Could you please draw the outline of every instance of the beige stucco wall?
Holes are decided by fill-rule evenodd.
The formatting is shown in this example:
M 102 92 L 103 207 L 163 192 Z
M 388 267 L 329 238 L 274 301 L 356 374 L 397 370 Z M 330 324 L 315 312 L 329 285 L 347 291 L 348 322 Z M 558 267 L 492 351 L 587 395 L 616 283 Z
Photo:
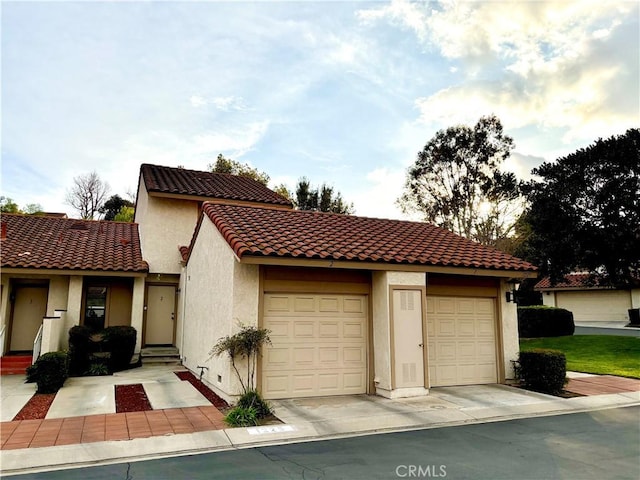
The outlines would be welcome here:
M 631 308 L 632 300 L 632 296 L 630 290 L 585 290 L 581 291 L 559 291 L 555 292 L 556 300 L 556 306 L 572 311 L 575 322 L 624 322 L 628 321 L 628 309 Z
M 132 297 L 131 316 L 131 326 L 135 328 L 137 333 L 137 337 L 135 349 L 135 353 L 139 353 L 141 348 L 143 325 L 144 305 L 145 283 L 145 277 L 135 277 L 134 281 Z
M 258 315 L 259 287 L 258 266 L 239 264 L 233 253 L 215 227 L 209 220 L 205 218 L 194 246 L 185 272 L 186 278 L 183 294 L 185 295 L 184 310 L 184 332 L 182 338 L 182 353 L 184 366 L 199 374 L 198 365 L 208 367 L 203 376 L 203 381 L 227 401 L 233 401 L 235 396 L 241 392 L 241 387 L 226 356 L 210 358 L 209 352 L 219 338 L 238 332 L 238 322 L 256 326 Z M 243 364 L 237 365 L 241 373 L 246 371 Z
M 498 320 L 498 325 L 502 327 L 501 335 L 504 371 L 505 379 L 514 379 L 513 361 L 517 361 L 519 350 L 519 342 L 517 312 L 517 304 L 514 302 L 506 302 L 506 292 L 512 290 L 512 285 L 505 280 L 501 280 L 500 285 L 500 290 L 497 301 L 499 305 L 498 314 L 502 316 Z
M 543 305 L 551 307 L 556 307 L 556 299 L 555 292 L 551 291 L 546 291 L 548 292 L 542 292 L 542 295 Z
M 631 299 L 632 307 L 630 308 L 640 308 L 640 289 L 634 289 L 632 290 L 631 291 Z
M 141 179 L 138 193 L 135 216 L 135 220 L 139 225 L 139 229 L 143 258 L 149 263 L 150 273 L 161 273 L 180 274 L 182 260 L 178 246 L 189 245 L 198 219 L 198 202 L 149 196 L 147 192 L 143 181 Z
M 5 354 L 5 345 L 8 337 L 9 319 L 10 312 L 8 307 L 9 303 L 9 294 L 10 288 L 8 276 L 1 275 L 0 278 L 0 329 L 4 332 L 0 338 L 1 343 L 0 346 L 0 353 Z
M 80 324 L 83 289 L 83 276 L 70 276 L 69 279 L 67 310 L 65 318 L 65 322 L 64 331 L 68 331 L 72 327 Z M 62 348 L 64 349 L 68 348 L 68 334 L 62 344 Z
M 66 310 L 67 308 L 69 284 L 69 276 L 52 276 L 49 281 L 49 286 L 47 307 L 47 311 L 46 315 L 52 318 L 55 314 L 55 310 Z

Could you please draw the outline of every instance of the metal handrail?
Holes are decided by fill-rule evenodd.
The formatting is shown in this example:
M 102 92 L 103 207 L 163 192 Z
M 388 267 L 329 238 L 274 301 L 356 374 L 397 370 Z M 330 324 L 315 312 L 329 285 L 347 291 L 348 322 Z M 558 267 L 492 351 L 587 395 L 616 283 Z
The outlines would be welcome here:
M 43 324 L 41 324 L 33 343 L 33 351 L 32 364 L 35 364 L 40 355 L 42 343 Z

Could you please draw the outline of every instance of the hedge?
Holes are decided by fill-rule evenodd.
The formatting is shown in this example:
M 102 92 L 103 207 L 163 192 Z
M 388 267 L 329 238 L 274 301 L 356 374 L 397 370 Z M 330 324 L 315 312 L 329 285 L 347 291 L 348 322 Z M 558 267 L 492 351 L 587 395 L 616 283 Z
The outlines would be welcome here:
M 573 316 L 572 312 L 565 309 L 545 306 L 531 306 L 517 308 L 518 318 L 518 323 L 519 337 L 524 338 L 551 337 L 573 335 L 575 328 Z
M 544 349 L 536 349 L 534 350 L 520 352 L 517 370 L 517 374 L 520 380 L 522 386 L 530 390 L 555 395 L 559 394 L 563 389 L 566 382 L 566 358 L 564 353 L 556 350 Z
M 73 326 L 69 331 L 69 370 L 72 375 L 83 375 L 89 368 L 91 361 L 91 356 L 94 352 L 96 347 L 95 342 L 91 340 L 92 331 L 89 327 L 82 325 Z
M 63 385 L 69 375 L 69 358 L 66 352 L 51 352 L 41 355 L 34 364 L 27 369 L 27 377 L 28 381 L 35 381 L 37 384 L 37 393 L 56 393 Z
M 103 332 L 106 351 L 110 352 L 110 366 L 112 371 L 119 371 L 129 368 L 135 349 L 137 333 L 134 327 L 128 326 L 115 326 L 107 327 Z

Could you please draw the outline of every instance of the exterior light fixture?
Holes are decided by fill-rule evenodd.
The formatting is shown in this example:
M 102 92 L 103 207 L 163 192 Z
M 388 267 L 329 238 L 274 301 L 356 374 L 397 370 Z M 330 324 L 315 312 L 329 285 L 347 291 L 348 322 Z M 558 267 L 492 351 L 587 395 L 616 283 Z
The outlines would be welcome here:
M 512 303 L 517 303 L 516 294 L 520 286 L 520 282 L 517 280 L 513 279 L 508 281 L 508 284 L 511 286 L 510 290 L 506 291 L 506 302 L 509 303 L 514 302 Z

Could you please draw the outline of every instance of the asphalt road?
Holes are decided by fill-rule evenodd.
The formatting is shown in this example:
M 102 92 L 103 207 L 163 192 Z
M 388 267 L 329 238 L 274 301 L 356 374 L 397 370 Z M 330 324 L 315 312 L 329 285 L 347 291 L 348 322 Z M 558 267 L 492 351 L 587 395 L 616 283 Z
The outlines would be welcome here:
M 617 328 L 590 327 L 582 326 L 576 326 L 575 329 L 574 335 L 608 335 L 631 336 L 640 337 L 640 329 L 636 328 Z
M 27 475 L 16 477 L 22 480 L 33 479 L 85 480 L 90 479 L 154 480 L 165 479 L 279 479 L 283 478 L 318 479 L 326 478 L 369 479 L 423 478 L 470 479 L 634 479 L 640 478 L 640 406 L 591 412 L 407 432 L 230 451 Z

